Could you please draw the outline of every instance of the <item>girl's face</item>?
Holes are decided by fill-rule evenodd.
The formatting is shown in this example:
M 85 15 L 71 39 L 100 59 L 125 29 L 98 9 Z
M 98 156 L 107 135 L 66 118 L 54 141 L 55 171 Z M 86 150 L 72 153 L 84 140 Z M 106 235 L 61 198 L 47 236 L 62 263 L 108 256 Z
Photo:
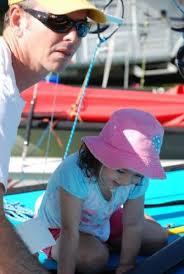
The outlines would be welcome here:
M 124 169 L 114 170 L 109 168 L 105 166 L 102 166 L 100 171 L 99 178 L 101 182 L 101 183 L 105 184 L 108 189 L 111 190 L 116 188 L 120 186 L 126 186 L 132 184 L 136 185 L 137 184 L 141 181 L 144 176 L 135 172 L 131 170 Z

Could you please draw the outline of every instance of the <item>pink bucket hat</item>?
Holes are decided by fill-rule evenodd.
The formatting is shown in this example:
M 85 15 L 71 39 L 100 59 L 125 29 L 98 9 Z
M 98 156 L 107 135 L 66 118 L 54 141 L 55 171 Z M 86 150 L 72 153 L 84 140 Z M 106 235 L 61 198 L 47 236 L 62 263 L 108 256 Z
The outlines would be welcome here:
M 130 169 L 143 175 L 150 178 L 165 178 L 165 173 L 160 161 L 159 155 L 162 143 L 164 131 L 160 123 L 150 113 L 135 109 L 125 108 L 114 112 L 98 136 L 87 136 L 82 138 L 82 140 L 86 145 L 95 158 L 99 160 L 104 165 L 112 169 Z

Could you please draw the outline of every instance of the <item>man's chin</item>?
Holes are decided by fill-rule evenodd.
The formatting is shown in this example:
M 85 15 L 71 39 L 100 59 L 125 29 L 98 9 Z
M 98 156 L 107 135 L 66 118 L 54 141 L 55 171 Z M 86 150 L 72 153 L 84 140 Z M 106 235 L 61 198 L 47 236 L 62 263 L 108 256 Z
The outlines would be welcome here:
M 63 63 L 65 64 L 59 65 L 54 66 L 47 71 L 55 73 L 60 73 L 64 71 L 69 64 L 67 63 Z

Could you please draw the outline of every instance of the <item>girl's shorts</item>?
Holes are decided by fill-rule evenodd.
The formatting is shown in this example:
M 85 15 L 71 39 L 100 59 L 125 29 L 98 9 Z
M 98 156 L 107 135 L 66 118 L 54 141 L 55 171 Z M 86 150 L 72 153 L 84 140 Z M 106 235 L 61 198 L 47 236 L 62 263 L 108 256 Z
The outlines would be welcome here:
M 106 241 L 112 241 L 120 238 L 122 233 L 122 220 L 123 210 L 124 209 L 120 208 L 113 213 L 110 219 L 110 235 L 108 240 Z M 56 228 L 49 228 L 50 231 L 55 240 L 57 240 L 59 237 L 61 230 L 62 229 Z M 49 247 L 44 249 L 43 248 L 43 252 L 49 257 L 47 258 L 52 258 L 51 255 L 51 248 L 53 247 Z

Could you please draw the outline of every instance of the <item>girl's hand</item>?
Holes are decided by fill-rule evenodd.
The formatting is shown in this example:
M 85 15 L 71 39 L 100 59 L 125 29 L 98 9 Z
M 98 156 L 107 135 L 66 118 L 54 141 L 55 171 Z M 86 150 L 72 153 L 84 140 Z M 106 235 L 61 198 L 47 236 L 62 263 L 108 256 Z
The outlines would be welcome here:
M 132 264 L 122 264 L 118 266 L 115 273 L 117 274 L 121 274 L 125 273 L 130 270 L 134 268 L 136 266 Z

